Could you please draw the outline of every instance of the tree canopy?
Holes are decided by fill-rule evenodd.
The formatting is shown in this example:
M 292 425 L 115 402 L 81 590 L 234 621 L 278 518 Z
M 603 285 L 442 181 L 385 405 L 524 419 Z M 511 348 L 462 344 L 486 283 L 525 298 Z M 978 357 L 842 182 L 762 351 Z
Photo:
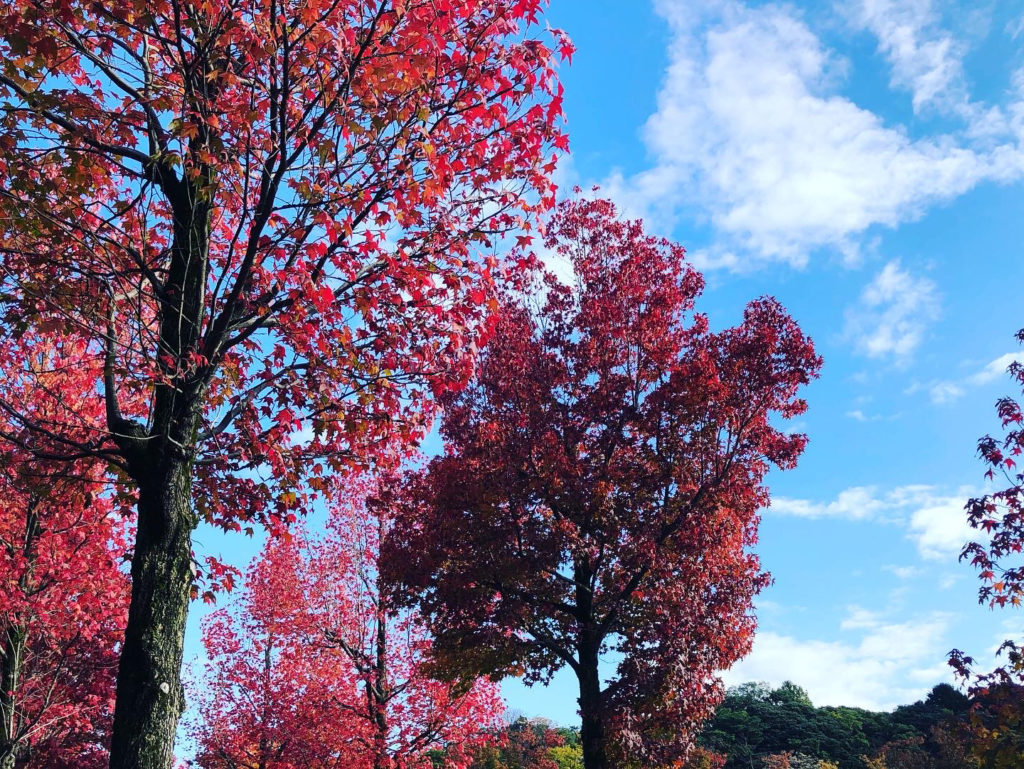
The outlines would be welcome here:
M 193 586 L 192 532 L 201 520 L 235 531 L 261 523 L 277 529 L 293 521 L 329 474 L 365 464 L 383 444 L 421 435 L 433 396 L 465 381 L 489 313 L 496 240 L 511 229 L 529 233 L 534 213 L 551 204 L 555 147 L 565 148 L 555 62 L 573 49 L 560 32 L 536 33 L 543 0 L 256 0 L 139 0 L 110 4 L 79 0 L 17 0 L 0 5 L 0 344 L 14 367 L 7 376 L 31 379 L 35 336 L 53 331 L 94 358 L 90 408 L 39 420 L 26 393 L 3 390 L 0 405 L 11 420 L 0 436 L 54 462 L 98 457 L 137 504 L 131 602 L 119 667 L 111 757 L 114 769 L 168 769 L 183 697 L 179 680 L 183 632 Z
M 535 309 L 509 291 L 469 388 L 443 398 L 445 454 L 432 460 L 424 474 L 409 478 L 400 526 L 393 528 L 384 569 L 397 590 L 418 605 L 435 635 L 439 667 L 454 676 L 525 674 L 527 681 L 543 680 L 564 665 L 579 678 L 583 752 L 587 769 L 634 762 L 669 762 L 684 751 L 720 695 L 715 674 L 747 652 L 754 625 L 750 599 L 767 581 L 749 547 L 756 541 L 759 508 L 769 500 L 763 481 L 769 466 L 792 467 L 806 442 L 804 434 L 783 432 L 775 420 L 797 416 L 807 407 L 796 393 L 816 375 L 821 362 L 795 322 L 770 298 L 750 302 L 739 325 L 716 333 L 694 307 L 704 281 L 685 261 L 682 247 L 644 233 L 641 221 L 622 221 L 606 199 L 564 201 L 546 226 L 545 247 L 571 262 L 575 277 L 571 286 L 543 274 L 543 298 Z M 599 679 L 598 660 L 608 650 L 617 653 L 617 673 L 605 687 Z

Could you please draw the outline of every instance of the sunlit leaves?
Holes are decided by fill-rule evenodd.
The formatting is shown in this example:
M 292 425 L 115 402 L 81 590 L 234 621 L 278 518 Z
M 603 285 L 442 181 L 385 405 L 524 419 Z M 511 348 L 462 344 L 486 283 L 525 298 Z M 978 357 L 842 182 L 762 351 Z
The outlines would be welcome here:
M 268 543 L 247 572 L 245 592 L 205 623 L 204 641 L 212 662 L 200 686 L 201 717 L 191 728 L 199 746 L 198 765 L 206 769 L 332 769 L 338 765 L 358 769 L 464 769 L 474 749 L 489 738 L 503 708 L 495 684 L 483 680 L 463 688 L 431 678 L 425 665 L 432 645 L 423 625 L 410 612 L 395 612 L 377 585 L 379 536 L 390 526 L 390 511 L 378 505 L 371 512 L 365 501 L 374 488 L 364 481 L 349 482 L 336 491 L 327 533 L 318 539 L 304 534 Z
M 122 638 L 127 607 L 128 581 L 123 562 L 127 550 L 117 504 L 103 482 L 103 466 L 86 457 L 69 466 L 32 455 L 61 448 L 28 428 L 27 423 L 46 427 L 77 415 L 74 437 L 84 442 L 102 417 L 90 404 L 94 357 L 81 347 L 36 336 L 29 359 L 0 348 L 0 365 L 6 373 L 6 398 L 22 407 L 20 418 L 0 416 L 0 431 L 14 439 L 0 445 L 0 640 L 0 751 L 12 750 L 16 764 L 45 768 L 63 766 L 99 769 L 106 766 L 113 705 L 117 647 Z
M 316 457 L 338 470 L 360 465 L 390 442 L 407 442 L 424 433 L 434 397 L 465 382 L 493 307 L 492 254 L 498 239 L 552 203 L 555 144 L 561 144 L 561 90 L 555 76 L 556 60 L 572 51 L 563 33 L 537 29 L 543 0 L 474 0 L 459 3 L 296 0 L 241 4 L 210 0 L 182 7 L 166 0 L 105 7 L 75 0 L 7 3 L 0 13 L 0 98 L 8 108 L 0 119 L 5 192 L 0 198 L 0 245 L 5 267 L 5 332 L 33 322 L 113 352 L 111 384 L 96 383 L 97 396 L 115 388 L 122 415 L 162 435 L 173 427 L 149 423 L 159 391 L 191 392 L 201 416 L 193 433 L 201 517 L 229 529 L 234 518 L 270 525 L 304 508 L 320 482 L 304 482 Z M 122 450 L 110 436 L 95 435 L 90 451 Z M 193 264 L 204 276 L 200 283 L 181 282 Z

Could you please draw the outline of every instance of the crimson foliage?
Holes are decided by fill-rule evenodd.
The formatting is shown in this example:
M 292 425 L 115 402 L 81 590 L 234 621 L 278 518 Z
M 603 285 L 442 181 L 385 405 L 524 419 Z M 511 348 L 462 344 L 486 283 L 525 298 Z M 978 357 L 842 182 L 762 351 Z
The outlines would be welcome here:
M 19 430 L 16 421 L 3 414 L 0 429 L 15 431 L 20 443 L 0 444 L 0 721 L 0 766 L 42 769 L 99 769 L 106 766 L 112 719 L 117 651 L 127 614 L 128 579 L 120 564 L 126 548 L 113 499 L 102 484 L 103 467 L 86 457 L 68 465 L 37 458 L 31 449 L 45 452 L 49 446 L 44 437 Z M 33 357 L 13 362 L 8 351 L 0 351 L 0 364 L 8 373 L 7 396 L 31 398 L 33 420 L 50 423 L 79 414 L 77 435 L 87 435 L 99 419 L 90 409 L 92 372 L 98 362 L 80 346 L 37 337 Z M 31 372 L 31 377 L 17 377 L 19 368 Z
M 562 204 L 548 227 L 544 246 L 574 268 L 573 286 L 545 274 L 540 307 L 509 294 L 472 386 L 445 399 L 445 454 L 411 480 L 405 514 L 386 547 L 388 578 L 417 601 L 435 634 L 438 665 L 450 675 L 523 675 L 532 683 L 567 665 L 579 677 L 583 752 L 588 769 L 636 761 L 648 766 L 680 757 L 722 693 L 715 674 L 748 651 L 754 626 L 750 600 L 768 581 L 750 550 L 756 539 L 759 509 L 769 502 L 763 478 L 771 465 L 790 469 L 806 443 L 806 436 L 783 431 L 775 422 L 806 410 L 797 392 L 817 374 L 820 364 L 810 341 L 776 301 L 765 297 L 749 304 L 738 326 L 715 332 L 693 306 L 703 287 L 703 278 L 686 263 L 682 247 L 645 234 L 639 221 L 621 221 L 607 200 L 577 200 Z M 611 652 L 617 670 L 605 686 L 597 661 Z
M 390 526 L 390 518 L 379 509 L 372 514 L 364 503 L 367 485 L 349 483 L 344 498 L 332 507 L 327 535 L 314 539 L 304 535 L 270 542 L 250 566 L 245 593 L 228 608 L 216 612 L 204 626 L 204 642 L 212 662 L 200 690 L 201 714 L 192 731 L 200 749 L 198 765 L 211 769 L 463 769 L 477 745 L 490 741 L 489 734 L 504 707 L 495 684 L 481 680 L 461 688 L 432 678 L 425 664 L 432 648 L 429 637 L 413 612 L 395 610 L 378 586 L 379 534 Z

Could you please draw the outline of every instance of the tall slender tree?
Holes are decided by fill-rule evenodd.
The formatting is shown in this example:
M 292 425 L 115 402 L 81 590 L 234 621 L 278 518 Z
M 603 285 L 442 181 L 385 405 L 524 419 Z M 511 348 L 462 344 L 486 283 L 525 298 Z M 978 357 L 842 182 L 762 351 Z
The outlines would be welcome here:
M 578 677 L 584 762 L 587 769 L 668 763 L 681 757 L 722 692 L 715 674 L 748 651 L 754 624 L 750 600 L 767 580 L 750 548 L 756 540 L 758 511 L 769 499 L 763 480 L 770 465 L 792 468 L 807 438 L 782 431 L 776 421 L 805 411 L 797 390 L 817 374 L 820 363 L 810 342 L 775 300 L 761 298 L 747 306 L 741 325 L 713 333 L 705 316 L 692 312 L 704 281 L 685 261 L 682 247 L 644 234 L 640 221 L 621 221 L 610 201 L 577 200 L 562 204 L 547 229 L 545 246 L 573 264 L 574 286 L 546 275 L 539 308 L 509 295 L 473 383 L 464 393 L 446 395 L 442 433 L 447 447 L 422 475 L 412 478 L 403 516 L 391 532 L 384 562 L 395 591 L 418 605 L 436 636 L 438 667 L 452 676 L 524 674 L 532 683 L 567 665 Z M 606 652 L 614 652 L 618 670 L 605 682 L 599 663 Z
M 183 699 L 179 681 L 184 627 L 193 580 L 192 533 L 201 519 L 231 529 L 290 520 L 328 473 L 362 461 L 383 441 L 420 432 L 429 398 L 465 380 L 486 313 L 494 261 L 478 252 L 551 201 L 552 144 L 563 147 L 554 44 L 566 55 L 572 48 L 558 32 L 548 45 L 533 33 L 545 0 L 133 0 L 114 4 L 77 0 L 11 0 L 0 5 L 0 331 L 4 344 L 29 346 L 32 328 L 54 331 L 85 345 L 103 366 L 93 386 L 105 420 L 83 436 L 78 415 L 41 423 L 27 403 L 3 396 L 3 408 L 16 421 L 2 436 L 27 450 L 26 431 L 47 437 L 49 462 L 102 457 L 137 500 L 131 603 L 119 668 L 111 763 L 112 769 L 168 769 Z
M 394 524 L 398 512 L 389 503 L 394 497 L 379 495 L 380 488 L 400 482 L 396 475 L 386 474 L 374 481 L 367 479 L 347 484 L 332 511 L 328 536 L 311 550 L 311 566 L 319 587 L 313 592 L 321 597 L 318 608 L 327 641 L 346 656 L 357 677 L 361 695 L 348 709 L 366 728 L 365 754 L 372 757 L 372 769 L 407 769 L 440 766 L 446 769 L 460 769 L 468 764 L 475 749 L 497 725 L 504 708 L 496 684 L 481 678 L 459 685 L 439 680 L 430 674 L 431 639 L 418 614 L 395 603 L 382 584 L 381 543 Z
M 203 642 L 210 662 L 203 677 L 196 682 L 197 713 L 189 728 L 197 750 L 196 764 L 204 769 L 336 769 L 363 766 L 353 745 L 362 727 L 346 715 L 344 707 L 356 694 L 356 679 L 346 661 L 328 646 L 306 600 L 311 587 L 305 579 L 301 541 L 291 539 L 270 542 L 247 572 L 244 592 L 203 622 Z

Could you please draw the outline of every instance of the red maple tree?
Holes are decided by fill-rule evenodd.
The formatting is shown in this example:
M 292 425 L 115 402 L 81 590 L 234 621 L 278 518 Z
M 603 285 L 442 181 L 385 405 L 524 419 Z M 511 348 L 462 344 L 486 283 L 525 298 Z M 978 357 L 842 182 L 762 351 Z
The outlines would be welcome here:
M 201 748 L 197 763 L 205 769 L 272 769 L 350 767 L 357 769 L 460 769 L 467 765 L 476 746 L 485 741 L 504 708 L 494 684 L 479 680 L 466 687 L 440 681 L 429 674 L 430 639 L 414 613 L 394 610 L 379 588 L 379 538 L 389 525 L 388 511 L 378 506 L 371 512 L 365 503 L 371 488 L 363 481 L 346 484 L 344 500 L 332 506 L 327 535 L 316 540 L 301 536 L 271 542 L 250 569 L 246 595 L 235 611 L 220 610 L 207 625 L 204 637 L 214 676 L 206 683 L 196 737 Z
M 133 550 L 131 607 L 120 661 L 111 764 L 114 769 L 169 768 L 174 734 L 184 701 L 179 682 L 183 632 L 193 580 L 192 532 L 201 519 L 231 530 L 290 521 L 329 474 L 363 462 L 384 442 L 421 433 L 431 397 L 466 379 L 489 309 L 495 239 L 552 202 L 553 145 L 564 147 L 554 45 L 567 57 L 572 47 L 557 31 L 546 42 L 535 34 L 544 0 L 206 0 L 131 0 L 116 4 L 79 0 L 15 0 L 0 7 L 0 178 L 1 333 L 5 344 L 30 346 L 26 329 L 47 329 L 84 344 L 103 365 L 93 384 L 104 422 L 81 436 L 79 415 L 41 424 L 23 404 L 4 404 L 15 423 L 2 436 L 26 448 L 25 431 L 47 436 L 49 461 L 102 457 L 137 498 L 137 535 Z
M 368 479 L 347 482 L 332 510 L 328 536 L 313 549 L 310 560 L 319 583 L 320 611 L 327 641 L 346 655 L 359 680 L 360 698 L 349 710 L 370 737 L 365 752 L 372 757 L 372 769 L 407 769 L 438 766 L 459 769 L 467 764 L 475 746 L 484 740 L 505 708 L 494 683 L 484 680 L 473 680 L 468 687 L 441 681 L 431 675 L 429 664 L 432 642 L 418 615 L 394 603 L 382 583 L 381 544 L 393 525 L 398 512 L 377 491 L 400 481 L 394 474 L 386 473 L 371 483 Z M 431 758 L 430 751 L 438 751 L 436 764 Z
M 271 541 L 248 569 L 243 593 L 204 621 L 203 641 L 209 661 L 204 678 L 197 682 L 198 715 L 190 730 L 197 747 L 197 764 L 205 769 L 333 769 L 353 765 L 355 731 L 341 704 L 355 693 L 355 680 L 349 667 L 324 644 L 322 632 L 307 604 L 309 586 L 303 573 L 301 545 L 297 539 Z
M 117 647 L 123 633 L 129 588 L 127 574 L 118 569 L 125 550 L 120 522 L 113 516 L 113 500 L 103 487 L 101 467 L 92 458 L 59 465 L 39 459 L 19 445 L 0 445 L 0 641 L 0 767 L 99 769 L 106 764 L 113 710 Z M 39 422 L 63 421 L 73 414 L 82 419 L 81 432 L 89 431 L 91 417 L 88 404 L 93 402 L 89 369 L 92 356 L 84 358 L 82 347 L 43 339 L 36 342 L 33 357 L 19 362 L 0 352 L 0 364 L 8 374 L 9 397 L 31 395 L 32 418 Z M 39 436 L 21 435 L 27 446 L 45 451 L 47 445 Z M 16 424 L 5 418 L 6 429 L 17 430 Z M 31 372 L 31 377 L 19 377 L 21 371 Z
M 639 221 L 621 221 L 607 200 L 576 200 L 562 204 L 546 230 L 545 246 L 573 264 L 574 286 L 546 275 L 539 308 L 509 295 L 471 387 L 444 398 L 445 453 L 417 477 L 385 550 L 388 581 L 417 604 L 436 636 L 435 651 L 450 676 L 524 674 L 534 682 L 567 665 L 579 678 L 583 752 L 586 769 L 666 763 L 679 758 L 721 694 L 716 674 L 748 651 L 754 626 L 750 599 L 767 581 L 749 547 L 756 541 L 758 510 L 769 501 L 763 479 L 770 465 L 792 468 L 807 438 L 782 431 L 774 422 L 805 411 L 797 392 L 821 366 L 810 341 L 772 298 L 749 303 L 739 326 L 714 333 L 705 316 L 692 312 L 704 281 L 687 263 L 681 247 L 645 234 Z M 605 684 L 598 660 L 614 651 L 616 672 Z
M 1024 409 L 1016 398 L 1007 396 L 997 401 L 996 410 L 1005 434 L 999 437 L 987 435 L 979 440 L 978 452 L 987 467 L 986 478 L 997 489 L 966 502 L 968 523 L 982 534 L 983 538 L 967 544 L 960 555 L 960 560 L 969 560 L 977 570 L 982 584 L 979 590 L 979 602 L 994 607 L 1019 607 L 1024 597 L 1024 469 L 1017 466 L 1024 449 Z M 1021 686 L 1024 682 L 1024 649 L 1018 639 L 1006 639 L 998 652 L 1008 660 L 990 672 L 974 673 L 975 660 L 956 648 L 950 655 L 950 664 L 963 679 L 970 682 L 970 693 L 977 701 L 974 726 L 978 727 L 977 743 L 993 766 L 1012 766 L 1024 759 L 1023 733 L 1024 709 L 1021 705 Z M 1014 361 L 1007 370 L 1018 385 L 1024 388 L 1024 365 Z M 1018 341 L 1024 343 L 1024 329 L 1017 333 Z

